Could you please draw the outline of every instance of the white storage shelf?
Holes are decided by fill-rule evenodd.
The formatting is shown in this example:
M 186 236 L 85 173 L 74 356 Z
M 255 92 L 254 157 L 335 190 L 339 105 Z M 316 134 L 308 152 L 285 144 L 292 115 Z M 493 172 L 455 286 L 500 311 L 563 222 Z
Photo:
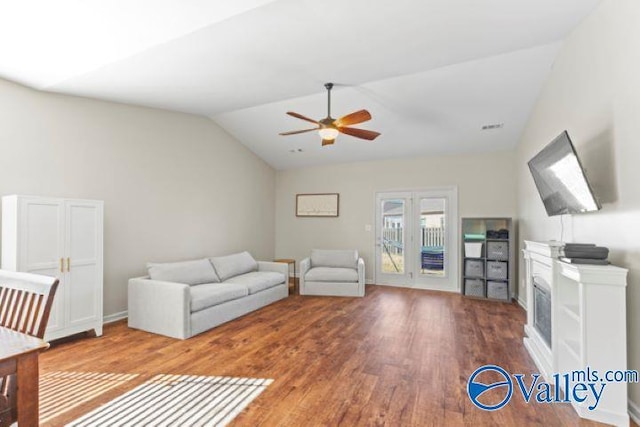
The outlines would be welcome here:
M 580 317 L 579 306 L 576 304 L 565 304 L 561 306 L 561 308 L 565 314 L 575 321 L 578 322 L 580 321 Z
M 515 251 L 513 222 L 511 218 L 462 218 L 462 241 L 461 266 L 462 272 L 461 293 L 466 296 L 487 299 L 494 301 L 508 302 L 515 297 L 514 287 L 515 267 L 514 257 Z M 492 278 L 488 270 L 492 262 L 504 262 L 507 270 L 506 277 Z M 488 282 L 506 282 L 506 293 L 503 298 L 492 298 L 488 295 L 492 293 L 489 287 L 494 286 L 494 291 L 502 289 L 496 284 L 491 284 Z M 489 247 L 493 243 L 502 243 L 508 246 L 506 257 L 502 252 L 492 257 Z M 505 229 L 509 231 L 509 239 L 493 238 L 487 238 L 487 231 Z M 473 282 L 474 290 L 468 290 L 466 284 L 471 280 L 479 279 L 483 281 L 483 291 L 481 296 L 477 292 L 477 283 Z M 482 274 L 478 274 L 476 268 L 466 268 L 476 264 L 477 261 L 482 263 Z M 474 235 L 479 237 L 467 238 L 468 235 Z
M 582 358 L 580 357 L 581 349 L 580 342 L 576 340 L 568 339 L 569 338 L 561 340 L 561 343 L 567 353 L 566 355 L 571 359 L 567 361 L 567 366 L 577 366 Z

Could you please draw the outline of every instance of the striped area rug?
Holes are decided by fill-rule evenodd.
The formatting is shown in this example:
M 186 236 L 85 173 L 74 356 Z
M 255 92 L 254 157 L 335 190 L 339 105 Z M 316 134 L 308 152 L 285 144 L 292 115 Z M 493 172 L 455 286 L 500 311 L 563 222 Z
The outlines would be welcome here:
M 40 376 L 40 387 L 39 391 L 40 405 L 40 420 L 43 424 L 67 411 L 87 402 L 108 391 L 136 378 L 138 374 L 128 374 L 85 372 L 56 371 L 46 373 Z
M 246 406 L 271 384 L 273 380 L 265 379 L 172 375 L 158 375 L 127 393 L 102 406 L 69 424 L 68 426 L 202 426 L 224 426 L 234 419 Z

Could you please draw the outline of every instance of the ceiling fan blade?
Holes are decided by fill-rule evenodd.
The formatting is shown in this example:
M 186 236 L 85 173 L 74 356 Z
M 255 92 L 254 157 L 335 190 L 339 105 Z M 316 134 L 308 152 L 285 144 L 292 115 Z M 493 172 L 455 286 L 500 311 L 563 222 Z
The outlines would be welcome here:
M 279 135 L 284 136 L 298 134 L 314 131 L 318 130 L 320 128 L 311 128 L 313 129 L 309 129 L 294 131 L 284 132 L 279 134 Z
M 368 111 L 363 109 L 344 116 L 336 120 L 335 125 L 339 127 L 342 126 L 347 126 L 362 123 L 371 120 L 372 116 Z
M 288 112 L 285 114 L 287 114 L 293 117 L 310 122 L 315 124 L 319 124 L 318 122 L 312 119 L 306 117 L 300 114 L 293 112 Z
M 334 144 L 335 140 L 336 139 L 323 139 L 322 142 L 322 146 L 330 145 Z
M 345 127 L 338 127 L 338 130 L 342 133 L 359 138 L 369 140 L 373 140 L 378 137 L 380 133 L 373 131 L 362 129 L 353 128 Z

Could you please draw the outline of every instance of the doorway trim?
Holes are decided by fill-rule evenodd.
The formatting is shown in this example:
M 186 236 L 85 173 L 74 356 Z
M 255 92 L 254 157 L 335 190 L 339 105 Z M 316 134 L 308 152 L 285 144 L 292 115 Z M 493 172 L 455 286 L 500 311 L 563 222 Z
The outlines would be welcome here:
M 456 292 L 460 292 L 459 273 L 459 241 L 458 186 L 440 186 L 427 188 L 376 191 L 374 197 L 375 234 L 374 239 L 374 283 L 379 285 L 394 286 L 422 289 Z M 381 220 L 379 213 L 380 203 L 384 197 L 391 198 L 396 198 L 400 196 L 408 197 L 411 201 L 411 206 L 405 206 L 407 232 L 411 235 L 417 235 L 413 232 L 419 225 L 419 218 L 415 217 L 418 210 L 415 206 L 415 200 L 426 197 L 441 197 L 447 200 L 445 223 L 446 236 L 445 277 L 432 280 L 420 279 L 417 256 L 420 244 L 417 238 L 414 242 L 406 242 L 405 246 L 410 246 L 406 260 L 405 274 L 397 276 L 399 280 L 395 280 L 388 283 L 379 280 L 381 275 L 379 250 L 381 242 L 380 230 Z

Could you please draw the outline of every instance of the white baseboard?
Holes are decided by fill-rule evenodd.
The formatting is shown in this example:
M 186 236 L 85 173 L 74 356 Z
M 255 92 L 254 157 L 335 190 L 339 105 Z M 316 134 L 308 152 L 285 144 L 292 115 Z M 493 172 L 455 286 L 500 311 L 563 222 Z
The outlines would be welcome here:
M 403 285 L 398 285 L 386 283 L 374 283 L 372 282 L 371 284 L 378 286 L 385 287 L 405 287 L 408 289 L 410 288 Z M 369 283 L 370 282 L 366 281 L 365 280 L 366 284 L 369 284 Z
M 128 316 L 128 311 L 121 311 L 123 312 L 114 313 L 103 317 L 103 324 L 113 323 L 114 322 L 119 320 L 126 319 Z
M 640 405 L 637 403 L 633 402 L 629 399 L 628 404 L 629 415 L 631 418 L 635 423 L 640 425 Z
M 526 312 L 527 309 L 526 304 L 522 299 L 518 298 L 517 301 L 520 306 L 524 309 L 525 309 Z

